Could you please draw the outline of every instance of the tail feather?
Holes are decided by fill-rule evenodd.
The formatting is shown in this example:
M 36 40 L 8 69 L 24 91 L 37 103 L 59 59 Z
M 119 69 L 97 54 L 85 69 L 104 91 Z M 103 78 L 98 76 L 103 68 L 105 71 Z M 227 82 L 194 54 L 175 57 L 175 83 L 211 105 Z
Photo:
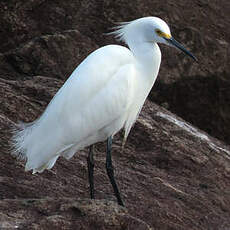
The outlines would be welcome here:
M 55 132 L 51 135 L 47 136 L 45 135 L 48 131 L 48 126 L 43 124 L 38 120 L 30 123 L 24 123 L 20 122 L 17 126 L 13 128 L 13 135 L 11 139 L 12 154 L 18 158 L 26 161 L 25 171 L 33 170 L 33 174 L 37 172 L 42 172 L 46 169 L 51 169 L 54 165 L 59 156 L 73 147 L 73 144 L 63 145 Z
M 12 149 L 11 154 L 19 159 L 27 161 L 26 160 L 28 159 L 27 154 L 27 140 L 29 135 L 31 134 L 34 127 L 36 121 L 33 122 L 29 123 L 27 123 L 19 122 L 16 126 L 12 128 L 12 131 L 13 135 L 11 139 L 11 143 Z

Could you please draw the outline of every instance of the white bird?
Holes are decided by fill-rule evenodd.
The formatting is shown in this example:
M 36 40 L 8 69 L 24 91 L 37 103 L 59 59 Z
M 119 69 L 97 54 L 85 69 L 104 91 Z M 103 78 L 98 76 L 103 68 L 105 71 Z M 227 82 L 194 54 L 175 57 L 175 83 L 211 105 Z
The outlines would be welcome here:
M 120 194 L 113 176 L 113 171 L 111 157 L 111 152 L 112 138 L 123 127 L 125 131 L 124 140 L 127 138 L 131 128 L 135 122 L 142 107 L 157 77 L 161 61 L 161 52 L 157 43 L 161 43 L 179 48 L 195 60 L 197 59 L 181 45 L 172 38 L 168 25 L 164 21 L 156 17 L 145 17 L 130 22 L 121 24 L 113 33 L 119 38 L 127 44 L 128 48 L 118 45 L 108 45 L 98 49 L 89 55 L 74 71 L 69 78 L 56 94 L 40 117 L 32 123 L 22 124 L 15 131 L 12 138 L 12 144 L 14 148 L 13 155 L 24 158 L 26 161 L 25 171 L 33 170 L 33 173 L 42 172 L 46 169 L 51 169 L 60 155 L 68 159 L 78 151 L 90 145 L 89 155 L 87 159 L 88 165 L 91 198 L 94 198 L 93 169 L 94 165 L 93 160 L 93 144 L 107 140 L 106 169 L 119 204 L 123 205 Z

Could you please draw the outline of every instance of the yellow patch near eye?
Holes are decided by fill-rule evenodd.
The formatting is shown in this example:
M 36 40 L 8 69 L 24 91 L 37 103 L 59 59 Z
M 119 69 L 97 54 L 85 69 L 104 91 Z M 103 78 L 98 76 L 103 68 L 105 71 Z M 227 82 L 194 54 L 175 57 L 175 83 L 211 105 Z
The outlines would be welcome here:
M 166 33 L 163 33 L 163 37 L 169 39 L 171 38 L 171 35 Z
M 158 36 L 169 39 L 171 38 L 171 35 L 163 32 L 161 30 L 157 29 L 155 31 L 158 35 Z

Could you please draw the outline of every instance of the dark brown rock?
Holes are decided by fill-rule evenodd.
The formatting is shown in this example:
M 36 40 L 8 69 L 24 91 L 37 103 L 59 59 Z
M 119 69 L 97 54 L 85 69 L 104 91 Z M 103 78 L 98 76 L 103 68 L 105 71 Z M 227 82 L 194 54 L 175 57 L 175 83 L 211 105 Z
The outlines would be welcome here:
M 216 87 L 216 81 L 223 82 L 225 88 L 229 88 L 229 49 L 230 35 L 228 14 L 230 10 L 229 1 L 211 1 L 207 3 L 201 0 L 187 2 L 182 0 L 174 1 L 97 1 L 93 0 L 75 1 L 69 0 L 65 1 L 57 0 L 50 2 L 43 0 L 36 1 L 32 0 L 18 2 L 10 1 L 1 1 L 0 6 L 0 52 L 9 52 L 3 58 L 0 54 L 0 74 L 7 79 L 18 77 L 22 78 L 20 74 L 30 75 L 41 75 L 65 79 L 78 63 L 91 51 L 99 45 L 100 46 L 114 42 L 113 37 L 104 35 L 116 22 L 127 21 L 140 17 L 151 15 L 159 16 L 169 22 L 174 36 L 193 52 L 198 58 L 199 64 L 192 61 L 183 54 L 170 48 L 162 46 L 163 52 L 163 58 L 162 67 L 158 79 L 158 83 L 152 92 L 152 100 L 163 105 L 167 105 L 171 110 L 202 129 L 219 138 L 229 143 L 230 130 L 221 128 L 230 126 L 229 103 L 225 103 L 226 91 Z M 191 91 L 195 93 L 196 98 L 204 98 L 205 105 L 199 100 L 193 99 L 181 101 L 181 94 L 185 94 L 185 98 L 189 97 Z M 31 48 L 25 47 L 19 51 L 8 51 L 24 44 L 29 45 L 31 40 L 38 40 Z M 68 34 L 64 42 L 63 31 L 74 30 L 75 32 Z M 175 88 L 178 93 L 169 96 L 168 89 Z M 55 42 L 49 42 L 55 33 L 60 33 Z M 202 85 L 207 78 L 210 84 Z M 189 89 L 184 88 L 184 84 L 189 85 Z M 212 97 L 217 98 L 213 105 Z M 211 97 L 207 91 L 213 92 Z M 203 87 L 208 87 L 206 92 Z M 181 86 L 180 82 L 185 82 Z
M 173 83 L 166 83 L 158 82 L 155 86 L 155 90 L 151 92 L 150 98 L 160 105 L 166 106 L 166 108 L 188 121 L 189 121 L 208 133 L 213 136 L 223 140 L 227 143 L 230 143 L 229 127 L 230 125 L 230 108 L 229 104 L 230 100 L 230 90 L 229 92 L 230 81 L 229 74 L 223 73 L 220 75 L 212 75 L 204 77 L 196 76 L 179 80 Z
M 116 135 L 113 148 L 113 156 L 116 178 L 126 205 L 126 209 L 117 206 L 105 170 L 105 144 L 99 143 L 96 147 L 95 171 L 96 201 L 86 200 L 89 196 L 87 177 L 86 150 L 78 152 L 70 161 L 60 158 L 53 169 L 40 174 L 32 175 L 23 171 L 24 164 L 10 156 L 10 148 L 8 142 L 10 138 L 10 128 L 19 120 L 32 121 L 40 115 L 54 94 L 73 70 L 89 53 L 98 47 L 115 41 L 112 37 L 103 35 L 118 21 L 126 21 L 139 17 L 150 15 L 160 16 L 171 24 L 172 30 L 176 38 L 186 45 L 199 58 L 199 64 L 195 63 L 176 50 L 162 47 L 163 60 L 158 82 L 151 94 L 151 100 L 156 101 L 222 139 L 228 141 L 229 104 L 228 100 L 229 50 L 228 46 L 230 35 L 228 14 L 230 7 L 229 1 L 165 1 L 66 1 L 24 0 L 22 1 L 0 1 L 0 8 L 0 107 L 0 228 L 42 229 L 163 229 L 224 230 L 230 228 L 230 150 L 229 146 L 190 125 L 166 110 L 149 101 L 145 105 L 140 117 L 131 132 L 123 152 L 121 150 L 121 134 Z
M 68 229 L 95 230 L 99 229 L 104 230 L 114 230 L 131 229 L 150 230 L 152 229 L 144 222 L 128 214 L 127 210 L 113 202 L 104 200 L 77 200 L 64 198 L 62 199 L 56 199 L 47 198 L 43 199 L 27 199 L 11 200 L 7 199 L 0 201 L 0 229 L 11 228 L 34 230 L 41 229 Z
M 230 184 L 229 176 L 230 168 L 230 151 L 229 147 L 193 127 L 179 118 L 150 102 L 147 102 L 140 118 L 135 125 L 127 142 L 123 154 L 121 150 L 121 135 L 117 135 L 113 147 L 113 158 L 116 171 L 115 175 L 127 208 L 125 217 L 114 219 L 119 223 L 117 228 L 112 225 L 111 229 L 134 229 L 128 226 L 138 226 L 138 229 L 148 229 L 148 225 L 155 229 L 228 229 L 230 225 L 230 197 L 228 191 Z M 1 148 L 0 161 L 0 192 L 2 201 L 5 205 L 2 212 L 2 219 L 4 223 L 8 222 L 12 223 L 12 218 L 28 226 L 33 223 L 34 228 L 45 227 L 47 223 L 53 226 L 65 226 L 65 229 L 72 229 L 74 222 L 82 224 L 82 229 L 93 229 L 94 224 L 101 229 L 109 229 L 106 220 L 110 220 L 111 216 L 117 216 L 117 205 L 111 203 L 111 211 L 103 211 L 102 207 L 106 201 L 92 203 L 88 201 L 87 208 L 89 212 L 85 218 L 79 220 L 79 216 L 82 211 L 77 210 L 68 212 L 69 202 L 61 197 L 69 197 L 72 208 L 75 202 L 74 198 L 84 198 L 89 196 L 88 191 L 86 156 L 86 151 L 81 151 L 69 161 L 60 159 L 52 170 L 40 174 L 32 175 L 23 171 L 23 163 L 12 158 L 9 154 L 6 146 Z M 105 144 L 97 144 L 96 149 L 95 176 L 96 198 L 116 202 L 112 189 L 105 172 Z M 36 203 L 30 208 L 21 206 L 20 199 L 43 199 L 48 196 L 49 203 L 43 203 L 43 208 L 39 211 Z M 13 124 L 6 117 L 2 117 L 0 124 L 4 131 L 1 135 L 1 140 L 6 144 L 9 137 L 9 126 Z M 28 213 L 29 222 L 23 214 L 20 220 L 16 213 Z M 67 207 L 67 214 L 63 214 L 60 206 Z M 106 218 L 102 217 L 105 213 L 109 214 Z M 18 204 L 16 209 L 12 202 Z M 139 225 L 143 221 L 147 224 Z M 79 199 L 80 203 L 85 201 Z M 51 207 L 52 211 L 47 211 Z

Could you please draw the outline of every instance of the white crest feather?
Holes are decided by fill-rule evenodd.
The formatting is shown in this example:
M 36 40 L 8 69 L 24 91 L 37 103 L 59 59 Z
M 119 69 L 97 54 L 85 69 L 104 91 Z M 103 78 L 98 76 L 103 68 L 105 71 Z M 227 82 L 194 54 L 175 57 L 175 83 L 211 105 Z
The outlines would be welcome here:
M 117 26 L 112 27 L 112 29 L 113 31 L 106 34 L 110 35 L 114 35 L 117 40 L 125 42 L 125 36 L 124 36 L 127 29 L 127 27 L 132 21 L 130 22 L 125 22 L 117 23 Z

